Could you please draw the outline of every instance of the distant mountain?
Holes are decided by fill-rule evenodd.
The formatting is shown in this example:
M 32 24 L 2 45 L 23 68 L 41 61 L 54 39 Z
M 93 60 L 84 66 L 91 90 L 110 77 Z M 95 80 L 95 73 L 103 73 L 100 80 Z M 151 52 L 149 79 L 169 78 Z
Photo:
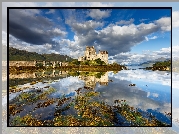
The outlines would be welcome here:
M 140 66 L 149 67 L 153 67 L 151 66 L 157 62 L 162 62 L 172 60 L 170 58 L 166 58 L 162 57 L 157 59 L 149 61 L 148 61 L 141 63 L 128 64 L 127 66 Z
M 72 58 L 66 55 L 54 54 L 55 53 L 49 54 L 39 54 L 35 52 L 29 52 L 24 50 L 20 50 L 12 47 L 9 47 L 9 61 L 32 61 L 37 60 L 38 62 L 38 60 L 42 61 L 46 60 L 44 61 L 62 61 L 60 62 L 66 61 L 66 58 L 68 62 L 69 60 L 69 62 L 73 60 Z
M 147 67 L 148 66 L 149 67 L 156 63 L 156 62 L 160 62 L 172 60 L 170 58 L 166 58 L 162 57 L 151 61 L 147 61 L 140 64 L 138 65 L 142 66 L 146 66 Z
M 170 58 L 166 58 L 162 57 L 154 60 L 155 62 L 158 61 L 167 61 L 172 59 Z
M 127 65 L 123 65 L 126 66 L 139 66 L 141 64 L 129 64 Z

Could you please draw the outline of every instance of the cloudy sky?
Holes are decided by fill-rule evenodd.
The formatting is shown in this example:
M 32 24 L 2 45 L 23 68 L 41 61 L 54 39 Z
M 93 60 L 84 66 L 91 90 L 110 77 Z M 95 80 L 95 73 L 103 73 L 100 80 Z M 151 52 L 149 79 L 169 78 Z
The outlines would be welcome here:
M 109 62 L 116 62 L 124 64 L 139 63 L 149 60 L 156 59 L 161 57 L 170 58 L 171 44 L 171 9 L 112 9 L 107 9 L 9 9 L 9 32 L 10 36 L 8 45 L 19 49 L 23 49 L 31 52 L 44 53 L 56 53 L 68 55 L 74 58 L 82 56 L 86 46 L 95 46 L 97 52 L 100 50 L 107 50 L 109 53 Z M 7 33 L 3 32 L 1 33 L 5 34 Z

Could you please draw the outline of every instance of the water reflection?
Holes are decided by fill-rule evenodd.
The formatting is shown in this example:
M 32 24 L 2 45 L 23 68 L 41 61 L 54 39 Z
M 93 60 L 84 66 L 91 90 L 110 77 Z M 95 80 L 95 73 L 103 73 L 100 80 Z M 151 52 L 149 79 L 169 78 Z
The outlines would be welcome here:
M 101 85 L 108 85 L 108 72 L 102 72 L 104 73 L 100 72 L 95 72 L 91 73 L 91 76 L 89 72 L 88 71 L 86 75 L 79 75 L 78 77 L 79 79 L 84 81 L 85 82 L 85 86 L 88 88 L 90 88 L 95 89 L 96 85 L 96 83 L 99 83 Z
M 41 107 L 34 110 L 34 109 L 38 104 L 40 107 L 44 100 L 36 100 L 38 101 L 22 106 L 26 110 L 16 114 L 22 116 L 26 115 L 27 113 L 32 114 L 33 117 L 40 115 L 41 120 L 53 119 L 56 112 L 56 106 L 59 102 L 56 100 L 64 95 L 68 98 L 74 99 L 78 95 L 77 91 L 83 88 L 88 89 L 92 92 L 93 90 L 101 95 L 98 97 L 92 99 L 95 101 L 103 101 L 112 106 L 114 105 L 114 100 L 126 100 L 129 105 L 133 107 L 137 108 L 143 111 L 149 111 L 156 115 L 157 119 L 158 119 L 167 123 L 170 124 L 170 120 L 165 116 L 165 112 L 169 113 L 171 110 L 170 84 L 166 84 L 167 81 L 169 83 L 170 76 L 169 72 L 162 73 L 148 71 L 144 70 L 126 70 L 118 72 L 89 72 L 71 71 L 67 71 L 49 70 L 51 71 L 36 72 L 31 75 L 22 75 L 21 79 L 17 79 L 17 81 L 26 78 L 30 78 L 30 80 L 36 81 L 34 84 L 26 84 L 18 85 L 18 88 L 22 88 L 27 87 L 22 92 L 35 92 L 34 96 L 38 97 L 37 89 L 42 90 L 42 95 L 44 91 L 48 90 L 47 86 L 55 89 L 55 92 L 48 94 L 47 98 L 52 99 L 56 99 L 47 107 Z M 21 92 L 18 92 L 9 94 L 10 104 L 15 104 Z M 77 115 L 77 111 L 72 108 L 70 108 L 60 113 L 63 115 Z M 12 80 L 19 76 L 11 76 Z M 41 78 L 41 82 L 37 81 L 37 78 Z M 136 86 L 128 86 L 131 84 L 136 84 Z M 158 82 L 154 82 L 150 79 L 152 79 L 157 81 Z M 64 108 L 69 106 L 65 105 Z M 152 76 L 152 78 L 148 78 L 148 77 Z M 45 100 L 49 102 L 51 100 Z M 11 116 L 11 120 L 14 118 Z
M 135 80 L 142 82 L 140 83 L 146 82 L 150 83 L 154 83 L 162 85 L 166 85 L 171 86 L 171 72 L 167 71 L 154 71 L 139 69 L 135 70 L 123 70 L 121 71 L 117 74 L 109 73 L 109 76 L 117 78 L 121 80 L 126 80 L 130 81 Z

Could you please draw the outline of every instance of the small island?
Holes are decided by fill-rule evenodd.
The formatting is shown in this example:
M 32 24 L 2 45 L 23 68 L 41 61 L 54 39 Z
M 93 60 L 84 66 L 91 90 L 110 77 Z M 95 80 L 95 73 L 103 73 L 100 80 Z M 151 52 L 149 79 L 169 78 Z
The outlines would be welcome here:
M 152 71 L 156 70 L 163 71 L 167 71 L 171 70 L 171 61 L 169 60 L 167 61 L 162 61 L 164 62 L 160 61 L 159 63 L 159 61 L 152 65 L 152 67 L 146 67 L 146 70 L 154 70 Z

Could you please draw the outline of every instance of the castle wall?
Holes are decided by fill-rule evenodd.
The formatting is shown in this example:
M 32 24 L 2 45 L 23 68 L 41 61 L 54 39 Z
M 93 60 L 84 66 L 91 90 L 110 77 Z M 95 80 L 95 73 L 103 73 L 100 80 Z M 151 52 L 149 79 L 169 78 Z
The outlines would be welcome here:
M 91 47 L 86 47 L 86 48 L 85 54 L 86 60 L 94 60 L 96 57 L 96 51 L 94 47 L 95 46 Z
M 97 58 L 99 58 L 107 64 L 108 64 L 108 54 L 103 54 L 99 53 L 97 56 Z

